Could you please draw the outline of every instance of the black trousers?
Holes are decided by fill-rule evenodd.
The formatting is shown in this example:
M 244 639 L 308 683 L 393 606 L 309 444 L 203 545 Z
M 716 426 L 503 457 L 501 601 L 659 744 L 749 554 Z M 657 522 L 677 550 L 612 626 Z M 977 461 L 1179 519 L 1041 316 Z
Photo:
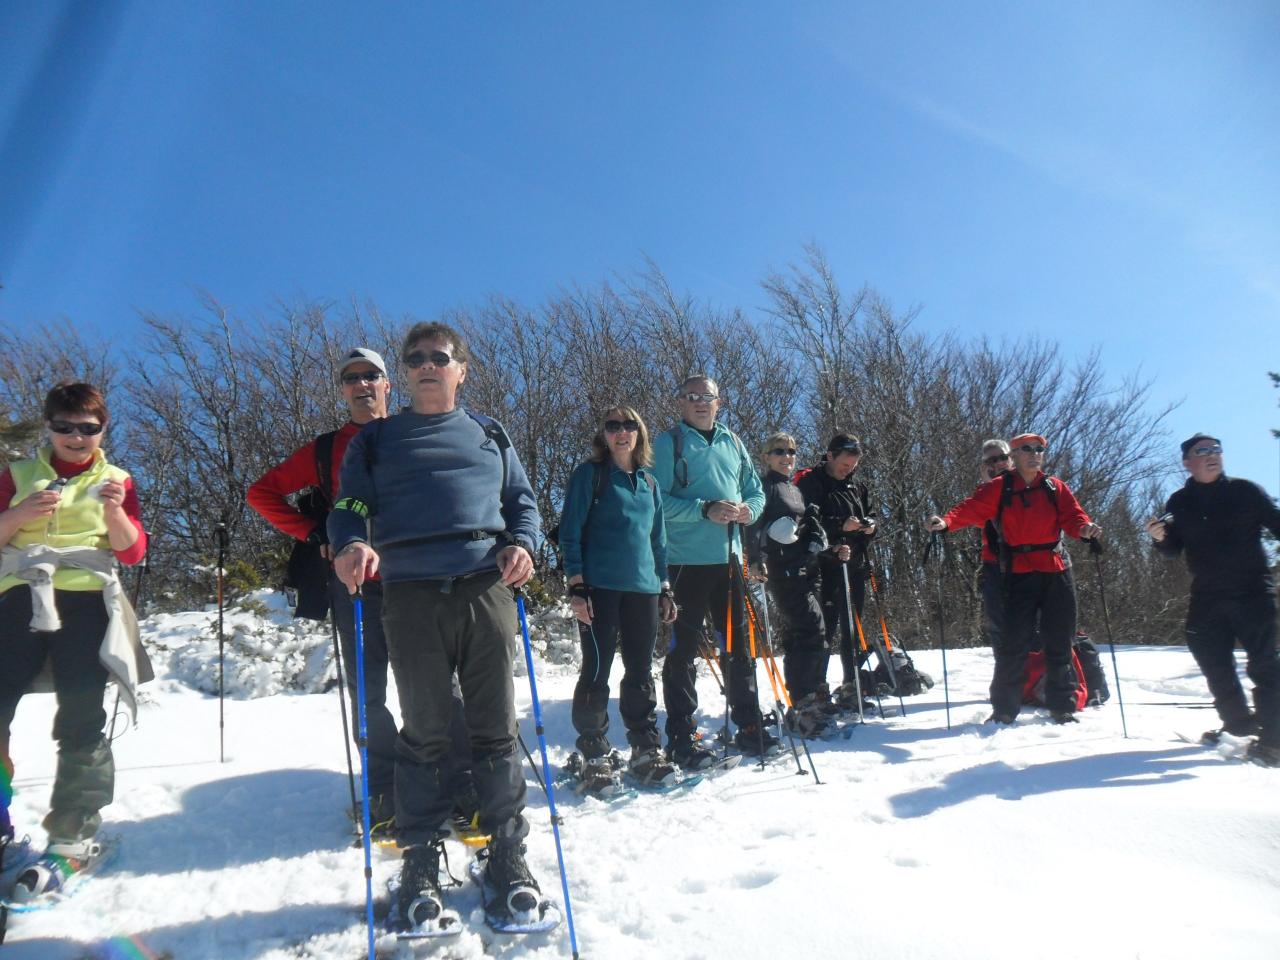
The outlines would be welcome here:
M 55 591 L 55 602 L 63 626 L 56 632 L 33 632 L 29 625 L 32 612 L 30 588 L 17 585 L 0 596 L 0 746 L 6 767 L 10 768 L 10 729 L 18 703 L 47 660 L 51 665 L 57 706 L 52 735 L 58 746 L 58 760 L 49 813 L 43 822 L 51 842 L 70 841 L 93 837 L 101 823 L 100 810 L 112 802 L 114 791 L 114 764 L 109 741 L 104 735 L 107 717 L 103 702 L 108 675 L 98 658 L 108 619 L 101 591 Z
M 825 624 L 827 647 L 838 650 L 842 668 L 842 683 L 853 683 L 856 671 L 870 657 L 870 646 L 866 651 L 862 651 L 855 624 L 850 622 L 845 597 L 842 563 L 822 563 L 821 568 L 821 586 L 822 614 Z M 854 612 L 859 620 L 863 619 L 867 582 L 865 574 L 850 570 L 848 578 Z
M 619 711 L 627 731 L 628 742 L 635 749 L 657 748 L 661 742 L 656 721 L 655 687 L 651 667 L 658 626 L 658 595 L 590 588 L 593 623 L 578 623 L 583 662 L 573 698 L 572 721 L 578 733 L 577 746 L 587 759 L 605 755 L 608 750 L 610 674 L 615 652 L 620 649 L 624 671 L 620 686 Z
M 396 744 L 395 803 L 398 841 L 404 846 L 428 841 L 440 836 L 453 804 L 449 783 L 450 728 L 454 709 L 452 689 L 455 671 L 462 690 L 465 718 L 473 756 L 472 773 L 478 798 L 481 829 L 499 842 L 516 842 L 529 832 L 523 812 L 526 789 L 515 741 L 517 732 L 512 675 L 516 613 L 513 593 L 496 570 L 453 580 L 419 580 L 384 582 L 384 626 L 402 713 L 402 728 Z
M 1046 704 L 1052 712 L 1074 712 L 1076 674 L 1071 660 L 1072 644 L 1076 629 L 1076 604 L 1074 586 L 1070 576 L 1060 573 L 1033 572 L 1008 575 L 1004 607 L 1004 628 L 994 649 L 995 669 L 990 689 L 991 702 L 995 712 L 1015 717 L 1021 706 L 1027 659 L 1038 624 L 1046 665 Z
M 823 614 L 816 592 L 815 578 L 803 575 L 786 577 L 771 574 L 765 585 L 779 619 L 775 628 L 785 641 L 784 676 L 792 701 L 797 702 L 816 691 L 826 680 L 828 653 Z
M 1004 578 L 1000 571 L 997 563 L 984 562 L 981 567 L 979 583 L 981 598 L 981 635 L 984 643 L 994 650 L 1000 645 L 1004 624 Z
M 706 616 L 710 613 L 720 653 L 721 672 L 727 688 L 732 721 L 740 727 L 758 724 L 760 717 L 754 662 L 749 657 L 743 600 L 737 587 L 730 591 L 729 564 L 672 565 L 669 572 L 679 612 L 663 668 L 664 703 L 667 713 L 666 732 L 670 740 L 695 734 L 697 727 L 695 716 L 698 704 L 695 682 L 699 645 Z M 726 645 L 725 625 L 732 610 L 733 650 L 731 656 L 724 653 Z
M 395 747 L 398 734 L 396 723 L 386 703 L 389 656 L 382 618 L 383 590 L 381 581 L 366 581 L 363 586 L 363 633 L 369 792 L 373 797 L 394 795 Z M 351 716 L 351 737 L 357 741 L 359 728 L 354 609 L 351 595 L 344 584 L 334 576 L 330 582 L 331 613 L 338 628 Z M 447 778 L 454 796 L 470 793 L 471 753 L 460 689 L 455 680 L 453 687 L 454 702 L 450 728 L 451 745 Z
M 1246 653 L 1246 673 L 1255 685 L 1254 697 L 1261 742 L 1266 746 L 1280 747 L 1280 658 L 1276 646 L 1276 600 L 1270 592 L 1238 596 L 1191 596 L 1186 628 L 1188 646 L 1207 682 L 1218 713 L 1226 728 L 1239 728 L 1248 725 L 1249 709 L 1236 669 L 1234 651 L 1237 641 Z

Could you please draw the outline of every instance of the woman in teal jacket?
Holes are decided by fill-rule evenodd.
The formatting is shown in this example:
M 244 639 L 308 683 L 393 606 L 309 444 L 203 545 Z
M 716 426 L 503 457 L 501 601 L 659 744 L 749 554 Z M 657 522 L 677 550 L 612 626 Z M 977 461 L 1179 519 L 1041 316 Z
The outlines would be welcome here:
M 596 792 L 614 785 L 617 760 L 608 740 L 609 675 L 615 651 L 620 648 L 624 667 L 619 706 L 632 750 L 628 770 L 641 783 L 663 783 L 675 777 L 674 769 L 661 753 L 651 664 L 659 619 L 671 623 L 676 613 L 667 578 L 666 536 L 661 494 L 649 468 L 652 458 L 648 432 L 640 416 L 630 407 L 613 407 L 606 412 L 602 426 L 593 439 L 591 459 L 575 468 L 568 486 L 560 526 L 560 544 L 582 647 L 582 666 L 573 701 L 572 718 L 576 730 L 583 790 Z

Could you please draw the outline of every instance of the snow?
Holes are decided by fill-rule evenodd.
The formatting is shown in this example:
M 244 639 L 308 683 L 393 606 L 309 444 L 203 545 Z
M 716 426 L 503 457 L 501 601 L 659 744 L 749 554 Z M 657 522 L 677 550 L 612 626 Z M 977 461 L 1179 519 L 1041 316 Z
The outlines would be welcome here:
M 822 786 L 785 758 L 764 769 L 747 764 L 688 790 L 612 804 L 559 794 L 574 916 L 582 957 L 747 958 L 818 956 L 911 960 L 1031 956 L 1039 960 L 1227 957 L 1275 960 L 1280 946 L 1280 772 L 1238 762 L 1173 737 L 1216 726 L 1203 681 L 1184 648 L 1122 647 L 1118 650 L 1130 737 L 1123 738 L 1117 700 L 1062 728 L 1027 710 L 1012 729 L 983 727 L 992 659 L 984 649 L 950 652 L 951 729 L 947 729 L 942 686 L 906 701 L 907 715 L 872 718 L 849 739 L 810 745 Z M 361 957 L 365 954 L 363 853 L 349 844 L 347 779 L 337 695 L 328 688 L 330 635 L 289 621 L 280 598 L 267 594 L 227 616 L 226 763 L 219 761 L 216 611 L 153 616 L 143 623 L 159 679 L 146 687 L 138 725 L 116 740 L 117 796 L 103 831 L 121 838 L 120 857 L 71 899 L 49 911 L 11 918 L 5 960 L 156 957 L 215 960 Z M 14 723 L 15 822 L 39 843 L 55 762 L 51 740 L 52 696 L 27 696 Z M 478 891 L 469 884 L 450 894 L 471 929 L 455 941 L 411 946 L 380 939 L 380 956 L 465 958 L 569 956 L 567 929 L 521 939 L 491 934 L 480 922 Z M 541 699 L 553 764 L 572 750 L 570 703 L 575 673 L 563 610 L 534 619 Z M 530 863 L 546 893 L 561 897 L 545 800 L 529 775 Z M 709 675 L 699 680 L 705 730 L 715 729 L 722 703 Z M 528 684 L 516 679 L 524 736 L 535 754 Z M 374 849 L 376 891 L 397 869 L 395 853 Z M 940 679 L 940 655 L 922 651 L 917 665 Z M 450 842 L 455 876 L 465 876 L 466 847 Z M 625 745 L 615 711 L 614 741 Z

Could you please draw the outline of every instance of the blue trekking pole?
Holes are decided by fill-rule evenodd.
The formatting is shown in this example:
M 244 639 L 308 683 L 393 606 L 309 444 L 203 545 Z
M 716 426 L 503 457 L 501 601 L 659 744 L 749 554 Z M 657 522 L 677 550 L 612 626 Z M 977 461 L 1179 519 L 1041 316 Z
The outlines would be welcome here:
M 368 940 L 368 960 L 375 960 L 375 927 L 372 884 L 368 766 L 366 693 L 365 686 L 363 619 L 363 591 L 357 586 L 353 599 L 358 705 L 358 743 L 361 765 L 362 829 L 364 859 L 364 871 L 366 891 L 366 916 Z
M 523 594 L 518 588 L 515 595 L 521 629 L 535 725 L 543 766 L 543 779 L 549 806 L 551 824 L 555 842 L 573 960 L 578 960 L 579 955 L 559 829 L 560 820 L 555 803 L 553 780 L 551 776 L 540 703 L 537 692 L 532 651 Z

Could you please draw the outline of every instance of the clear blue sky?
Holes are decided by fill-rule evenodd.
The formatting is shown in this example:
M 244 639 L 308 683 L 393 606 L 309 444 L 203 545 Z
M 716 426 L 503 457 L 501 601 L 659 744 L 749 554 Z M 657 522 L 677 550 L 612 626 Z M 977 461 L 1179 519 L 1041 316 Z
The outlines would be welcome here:
M 1277 489 L 1277 398 L 1265 371 L 1280 370 L 1280 3 L 662 3 L 56 3 L 9 0 L 0 14 L 0 322 L 30 326 L 58 317 L 127 337 L 142 310 L 193 312 L 193 288 L 205 288 L 239 311 L 269 310 L 276 297 L 371 298 L 391 312 L 426 316 L 498 291 L 533 303 L 561 286 L 634 271 L 649 254 L 679 286 L 717 304 L 762 305 L 758 280 L 817 240 L 848 287 L 870 282 L 901 307 L 920 303 L 924 329 L 1058 338 L 1072 354 L 1100 343 L 1113 376 L 1142 366 L 1159 401 L 1186 398 L 1172 432 L 1208 429 L 1225 438 L 1228 470 Z

